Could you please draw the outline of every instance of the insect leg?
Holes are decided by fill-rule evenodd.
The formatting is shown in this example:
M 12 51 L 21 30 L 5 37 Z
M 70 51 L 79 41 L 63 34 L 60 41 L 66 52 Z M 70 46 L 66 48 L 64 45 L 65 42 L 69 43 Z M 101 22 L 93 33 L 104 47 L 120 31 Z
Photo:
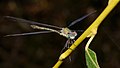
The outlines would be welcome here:
M 61 51 L 62 54 L 63 50 L 65 50 L 65 48 L 68 48 L 68 42 L 71 40 L 68 39 L 65 44 Z

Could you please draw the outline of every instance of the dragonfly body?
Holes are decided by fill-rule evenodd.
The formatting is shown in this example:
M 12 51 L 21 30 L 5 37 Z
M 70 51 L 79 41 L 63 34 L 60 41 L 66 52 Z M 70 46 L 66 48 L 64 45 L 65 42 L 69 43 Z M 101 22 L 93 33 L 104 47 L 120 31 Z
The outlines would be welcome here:
M 35 25 L 31 25 L 32 28 L 37 29 L 46 30 L 57 33 L 69 39 L 73 39 L 77 36 L 77 32 L 73 31 L 72 31 L 68 28 L 62 28 L 60 31 L 48 28 L 44 27 L 42 27 Z

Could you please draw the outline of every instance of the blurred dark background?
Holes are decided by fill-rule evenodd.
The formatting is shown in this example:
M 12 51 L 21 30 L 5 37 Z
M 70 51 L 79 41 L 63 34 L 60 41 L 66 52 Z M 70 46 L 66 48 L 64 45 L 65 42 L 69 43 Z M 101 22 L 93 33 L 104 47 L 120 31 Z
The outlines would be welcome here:
M 87 14 L 96 10 L 98 11 L 75 25 L 70 28 L 72 29 L 85 30 L 96 18 L 103 10 L 107 5 L 108 0 L 0 0 L 0 50 L 0 68 L 51 68 L 57 61 L 60 55 L 60 53 L 67 39 L 55 33 L 42 34 L 26 36 L 10 37 L 1 37 L 8 34 L 20 33 L 36 31 L 40 31 L 39 30 L 35 30 L 30 27 L 29 24 L 25 24 L 16 22 L 10 21 L 2 17 L 5 16 L 12 16 L 30 20 L 58 26 L 62 27 L 66 27 L 67 26 L 73 21 Z M 101 68 L 119 68 L 120 66 L 120 16 L 120 12 L 119 3 L 115 8 L 107 17 L 102 23 L 99 27 L 98 32 L 98 33 L 91 44 L 90 48 L 96 52 L 98 60 L 98 62 Z M 66 59 L 60 67 L 61 68 L 87 68 L 86 65 L 84 53 L 84 47 L 88 39 L 85 39 L 76 49 L 71 55 L 72 59 L 71 63 L 69 60 L 70 59 Z M 79 37 L 82 33 L 82 32 L 77 34 L 80 34 L 78 35 Z

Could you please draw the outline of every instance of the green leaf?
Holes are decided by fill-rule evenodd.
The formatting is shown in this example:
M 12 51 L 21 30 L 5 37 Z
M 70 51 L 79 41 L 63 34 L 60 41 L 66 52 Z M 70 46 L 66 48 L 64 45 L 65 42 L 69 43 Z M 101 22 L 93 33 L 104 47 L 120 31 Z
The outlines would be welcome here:
M 88 68 L 100 68 L 97 61 L 96 53 L 92 50 L 88 48 L 87 49 L 85 52 L 86 62 Z

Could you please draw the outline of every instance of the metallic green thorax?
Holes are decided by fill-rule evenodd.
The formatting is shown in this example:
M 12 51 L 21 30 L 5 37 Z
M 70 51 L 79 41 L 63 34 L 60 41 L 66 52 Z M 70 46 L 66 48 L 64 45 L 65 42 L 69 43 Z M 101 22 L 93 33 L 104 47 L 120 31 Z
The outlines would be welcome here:
M 77 35 L 78 34 L 74 31 L 69 30 L 71 29 L 65 28 L 61 28 L 63 29 L 59 32 L 62 32 L 59 34 L 67 38 L 74 39 Z

